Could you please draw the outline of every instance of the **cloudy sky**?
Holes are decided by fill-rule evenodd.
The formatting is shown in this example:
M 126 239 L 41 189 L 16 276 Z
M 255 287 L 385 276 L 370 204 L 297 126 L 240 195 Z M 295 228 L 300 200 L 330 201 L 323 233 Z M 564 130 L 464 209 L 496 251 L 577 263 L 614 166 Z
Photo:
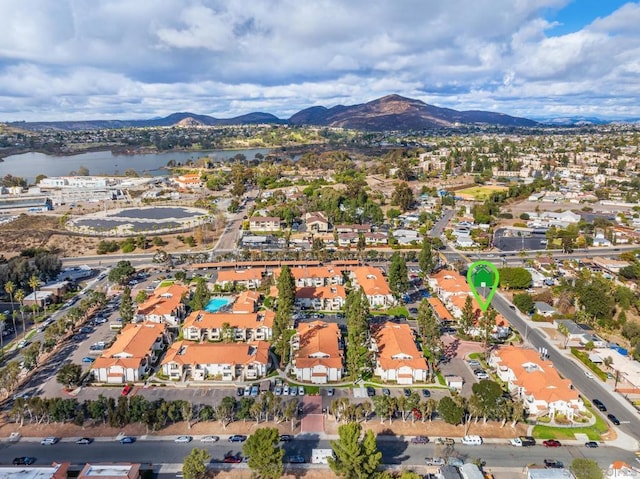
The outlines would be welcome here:
M 227 118 L 255 111 L 269 112 L 284 118 L 307 106 L 363 103 L 392 93 L 459 110 L 480 109 L 533 118 L 589 116 L 612 119 L 640 117 L 640 1 L 604 0 L 0 0 L 0 121 L 147 118 L 185 111 Z

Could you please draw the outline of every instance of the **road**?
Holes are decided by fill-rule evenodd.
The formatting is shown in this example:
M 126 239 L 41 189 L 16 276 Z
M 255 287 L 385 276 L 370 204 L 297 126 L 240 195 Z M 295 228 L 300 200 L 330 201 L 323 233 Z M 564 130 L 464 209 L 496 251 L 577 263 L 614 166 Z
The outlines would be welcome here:
M 0 463 L 10 464 L 14 457 L 29 456 L 36 458 L 36 465 L 49 464 L 53 462 L 70 462 L 75 465 L 87 462 L 130 462 L 158 464 L 180 464 L 193 447 L 205 448 L 211 456 L 213 462 L 221 462 L 225 455 L 241 453 L 243 447 L 238 443 L 229 443 L 224 435 L 219 443 L 201 443 L 197 439 L 187 444 L 176 444 L 170 439 L 161 441 L 155 440 L 138 440 L 132 444 L 121 444 L 115 440 L 97 441 L 89 445 L 76 445 L 73 438 L 52 446 L 43 446 L 36 442 L 22 440 L 17 443 L 3 443 L 0 447 Z M 486 462 L 487 466 L 520 467 L 533 463 L 542 464 L 545 459 L 557 459 L 568 465 L 576 458 L 589 458 L 597 461 L 603 467 L 607 467 L 614 460 L 624 460 L 630 464 L 635 464 L 633 453 L 609 447 L 589 449 L 583 446 L 565 446 L 551 449 L 540 446 L 520 448 L 494 443 L 480 446 L 463 446 L 457 443 L 453 448 L 450 455 L 459 457 L 467 462 L 480 458 Z M 426 457 L 437 457 L 445 455 L 444 447 L 432 444 L 422 445 L 413 445 L 399 437 L 378 438 L 378 447 L 383 453 L 383 464 L 424 465 Z M 314 436 L 298 436 L 291 442 L 284 444 L 285 458 L 290 455 L 302 455 L 308 463 L 313 448 L 330 448 L 330 441 Z
M 640 417 L 633 407 L 626 402 L 616 393 L 608 389 L 597 379 L 591 379 L 585 376 L 583 366 L 579 365 L 556 348 L 555 344 L 548 340 L 543 332 L 528 325 L 526 320 L 517 312 L 511 309 L 506 299 L 497 293 L 493 298 L 492 306 L 506 318 L 512 326 L 520 332 L 528 343 L 537 349 L 546 348 L 555 367 L 562 376 L 571 379 L 574 386 L 590 401 L 596 398 L 602 400 L 608 409 L 607 413 L 611 413 L 618 417 L 622 424 L 617 428 L 637 440 L 640 429 Z
M 446 226 L 453 216 L 455 212 L 447 209 L 443 211 L 441 218 L 435 223 L 430 231 L 429 230 L 428 236 L 432 238 L 439 238 L 442 234 Z

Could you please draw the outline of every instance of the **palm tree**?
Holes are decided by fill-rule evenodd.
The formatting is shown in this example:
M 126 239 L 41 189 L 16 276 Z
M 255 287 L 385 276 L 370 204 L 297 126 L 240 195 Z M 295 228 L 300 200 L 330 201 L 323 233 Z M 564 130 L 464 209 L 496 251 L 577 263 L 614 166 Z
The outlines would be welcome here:
M 0 355 L 3 359 L 4 353 L 4 344 L 3 340 L 4 336 L 1 333 L 4 332 L 4 323 L 6 319 L 6 315 L 2 313 L 0 313 Z
M 37 307 L 33 310 L 37 309 L 38 305 L 38 298 L 37 294 L 39 285 L 40 284 L 40 280 L 37 275 L 33 275 L 29 278 L 28 283 L 29 287 L 31 287 L 33 291 L 34 295 L 34 305 Z M 35 322 L 35 317 L 34 320 Z
M 23 289 L 18 289 L 15 293 L 15 297 L 16 301 L 18 301 L 20 305 L 20 310 L 22 319 L 23 327 L 23 334 L 24 334 L 26 330 L 24 314 L 24 304 L 23 302 L 25 297 L 25 293 Z M 13 318 L 14 330 L 16 333 L 16 337 L 17 335 L 17 330 L 15 322 L 15 314 L 13 314 Z
M 14 304 L 13 298 L 13 294 L 15 290 L 15 283 L 11 281 L 7 281 L 5 284 L 4 288 L 5 292 L 9 295 L 10 298 L 11 308 L 13 311 L 13 302 Z

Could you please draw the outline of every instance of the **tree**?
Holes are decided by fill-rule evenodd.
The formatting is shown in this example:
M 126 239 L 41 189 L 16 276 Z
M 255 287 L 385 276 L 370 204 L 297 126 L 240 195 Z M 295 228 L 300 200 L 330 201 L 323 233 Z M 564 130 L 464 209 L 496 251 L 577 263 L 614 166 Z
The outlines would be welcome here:
M 293 311 L 295 299 L 295 281 L 288 265 L 284 265 L 281 270 L 277 282 L 278 295 L 276 304 L 277 308 L 273 328 L 273 337 L 276 350 L 279 354 L 282 363 L 284 363 L 286 353 L 288 345 L 285 331 L 288 329 Z
M 476 313 L 473 306 L 473 302 L 471 296 L 468 295 L 465 300 L 465 303 L 462 310 L 462 314 L 460 320 L 460 324 L 462 328 L 465 333 L 469 331 L 472 327 L 476 319 Z
M 442 348 L 442 342 L 440 334 L 440 328 L 432 308 L 427 299 L 423 299 L 419 305 L 418 312 L 416 319 L 418 330 L 422 343 L 422 348 L 428 363 L 431 377 L 433 377 L 435 371 L 435 367 L 439 359 L 440 352 Z
M 243 453 L 249 457 L 249 468 L 258 474 L 258 477 L 266 479 L 277 479 L 282 477 L 284 468 L 283 463 L 284 450 L 279 445 L 279 433 L 277 428 L 259 428 L 251 434 L 243 446 Z
M 111 270 L 109 273 L 108 278 L 110 282 L 115 283 L 122 285 L 126 284 L 136 271 L 129 261 L 124 260 L 118 262 Z
M 411 209 L 414 203 L 414 199 L 413 192 L 409 186 L 405 181 L 397 183 L 391 198 L 391 205 L 400 207 L 404 211 Z
M 148 295 L 146 291 L 144 290 L 139 290 L 137 294 L 135 299 L 136 303 L 141 304 L 145 302 L 148 298 Z
M 423 274 L 428 274 L 432 272 L 434 268 L 435 264 L 435 259 L 433 255 L 432 246 L 429 239 L 426 235 L 422 240 L 422 245 L 418 260 L 420 268 Z
M 465 412 L 464 408 L 458 404 L 449 396 L 445 396 L 439 401 L 438 406 L 438 412 L 441 416 L 445 422 L 455 425 L 461 424 L 463 420 Z
M 28 282 L 29 288 L 30 286 L 34 294 L 35 303 L 34 303 L 37 307 L 38 303 L 38 295 L 37 295 L 39 284 L 40 286 L 40 280 L 37 275 L 34 274 L 29 278 Z
M 212 456 L 204 449 L 194 448 L 183 460 L 182 472 L 185 479 L 200 479 L 205 476 L 207 469 L 207 464 Z
M 122 320 L 123 325 L 129 324 L 133 321 L 135 310 L 134 312 L 133 301 L 131 297 L 131 290 L 129 286 L 125 286 L 123 290 L 121 302 L 119 310 Z
M 603 479 L 604 476 L 602 471 L 595 460 L 581 458 L 577 458 L 572 461 L 571 467 L 570 465 L 571 472 L 575 475 L 576 479 Z
M 480 317 L 479 324 L 481 336 L 485 347 L 485 351 L 488 351 L 490 339 L 493 331 L 496 325 L 497 311 L 493 307 L 489 307 Z
M 501 386 L 492 380 L 484 379 L 478 382 L 473 384 L 472 388 L 473 394 L 472 399 L 478 400 L 479 402 L 481 413 L 485 420 L 494 416 L 495 418 L 500 399 L 503 393 Z
M 12 309 L 13 310 L 14 297 L 13 297 L 16 287 L 14 282 L 9 280 L 8 282 L 7 280 L 4 286 L 4 290 L 9 296 Z
M 192 311 L 197 311 L 204 310 L 210 299 L 211 294 L 207 286 L 206 281 L 203 277 L 198 277 L 196 280 L 196 286 L 191 300 L 189 305 L 190 305 Z
M 522 313 L 529 314 L 533 310 L 534 306 L 534 302 L 532 296 L 527 293 L 521 293 L 513 295 L 513 303 Z
M 369 335 L 369 305 L 368 300 L 362 289 L 362 288 L 350 291 L 346 299 L 344 308 L 348 334 L 347 335 L 346 365 L 350 377 L 354 379 L 362 375 L 363 371 L 369 364 L 370 352 L 367 343 Z
M 377 450 L 374 433 L 370 430 L 367 430 L 362 441 L 360 437 L 363 429 L 359 423 L 350 423 L 343 425 L 338 428 L 339 437 L 336 441 L 329 441 L 335 457 L 328 458 L 328 462 L 331 469 L 336 475 L 346 479 L 360 479 L 376 477 L 376 469 L 380 465 L 382 457 L 382 453 Z
M 391 257 L 388 275 L 388 281 L 390 289 L 394 294 L 399 295 L 406 292 L 409 288 L 409 282 L 407 266 L 404 258 L 400 253 L 396 252 Z
M 23 289 L 18 289 L 15 293 L 15 299 L 20 305 L 20 310 L 23 328 L 23 335 L 26 331 L 26 326 L 24 314 L 24 304 L 23 302 L 26 295 Z M 13 319 L 14 331 L 16 331 L 17 336 L 17 331 L 15 321 L 15 309 L 13 312 Z
M 80 379 L 82 375 L 82 367 L 78 364 L 69 363 L 64 365 L 60 367 L 56 378 L 57 382 L 69 389 L 80 384 Z
M 509 289 L 525 289 L 530 287 L 532 282 L 532 277 L 530 272 L 523 268 L 517 267 L 507 267 L 499 269 L 500 286 Z

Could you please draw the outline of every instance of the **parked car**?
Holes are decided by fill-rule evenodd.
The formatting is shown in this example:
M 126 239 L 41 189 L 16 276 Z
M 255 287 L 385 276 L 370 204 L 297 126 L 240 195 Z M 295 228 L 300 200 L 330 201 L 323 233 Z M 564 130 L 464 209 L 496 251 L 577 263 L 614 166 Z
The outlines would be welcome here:
M 93 363 L 95 360 L 95 358 L 86 356 L 88 357 L 82 357 L 82 363 Z
M 133 386 L 128 384 L 124 386 L 121 392 L 122 397 L 123 396 L 127 396 L 130 393 L 133 388 Z
M 595 441 L 589 441 L 585 443 L 585 446 L 588 448 L 598 448 L 599 446 L 597 442 Z
M 43 439 L 42 439 L 40 443 L 42 445 L 52 445 L 56 444 L 59 440 L 59 438 L 55 437 L 47 437 Z
M 236 391 L 236 395 L 239 397 L 242 397 L 244 394 L 244 388 L 242 387 L 238 387 Z
M 382 390 L 382 394 L 385 396 L 390 396 L 391 392 L 390 394 L 390 389 L 388 388 L 383 388 Z
M 234 442 L 242 442 L 246 441 L 247 437 L 246 435 L 233 435 L 229 437 L 228 441 L 233 443 Z
M 208 436 L 204 436 L 199 440 L 202 442 L 217 442 L 219 441 L 219 437 L 214 435 L 206 435 Z
M 427 398 L 431 397 L 431 394 L 429 390 L 427 389 L 422 389 L 422 393 L 423 397 Z
M 250 394 L 251 397 L 257 397 L 259 393 L 259 389 L 257 385 L 256 387 L 255 385 L 251 387 Z
M 327 395 L 329 396 L 333 396 L 335 392 L 335 389 L 333 388 L 329 388 L 327 391 Z
M 84 437 L 77 440 L 76 439 L 76 444 L 83 445 L 87 445 L 92 443 L 94 439 L 90 438 Z
M 246 386 L 244 387 L 243 396 L 246 397 L 250 396 L 251 392 L 251 386 Z
M 607 409 L 605 405 L 598 399 L 593 399 L 592 404 L 599 410 L 603 412 L 607 411 Z
M 612 414 L 608 414 L 607 417 L 614 425 L 618 426 L 621 424 L 619 419 L 614 415 Z
M 366 388 L 367 393 L 368 397 L 374 397 L 375 395 L 375 389 L 372 387 L 370 386 Z
M 292 396 L 296 396 L 298 391 L 298 390 L 297 386 L 291 386 L 289 390 L 289 395 Z
M 13 465 L 17 465 L 22 466 L 27 465 L 31 465 L 35 462 L 36 458 L 27 456 L 23 456 L 21 457 L 17 457 L 13 459 Z
M 284 442 L 289 442 L 293 440 L 294 438 L 294 436 L 287 434 L 283 434 L 279 436 L 279 441 Z
M 426 444 L 429 442 L 429 438 L 426 436 L 421 436 L 416 436 L 411 439 L 411 443 L 414 444 Z
M 290 385 L 286 384 L 283 386 L 283 390 L 282 394 L 286 396 L 289 395 L 289 386 Z
M 564 468 L 564 464 L 560 461 L 553 459 L 544 459 L 544 464 L 546 468 L 551 468 L 555 469 Z
M 123 437 L 118 441 L 122 444 L 131 444 L 135 442 L 135 438 L 130 436 L 127 436 Z
M 242 461 L 242 457 L 239 453 L 235 455 L 226 455 L 223 460 L 224 463 L 231 463 L 235 464 L 243 462 Z
M 550 439 L 548 440 L 544 440 L 542 444 L 546 447 L 560 447 L 561 445 L 560 441 L 554 439 Z
M 306 392 L 304 386 L 298 386 L 298 396 L 304 396 Z
M 440 437 L 435 440 L 435 442 L 436 444 L 441 445 L 445 445 L 450 446 L 455 444 L 455 440 L 452 438 L 442 438 Z
M 176 438 L 174 440 L 175 443 L 188 443 L 192 441 L 193 439 L 193 437 L 189 435 L 181 435 L 183 436 L 179 436 Z
M 411 396 L 411 390 L 408 388 L 404 388 L 403 392 L 404 396 L 405 397 L 407 398 Z
M 293 455 L 288 457 L 288 462 L 294 464 L 298 464 L 305 463 L 305 460 L 303 456 L 299 455 Z
M 454 456 L 449 456 L 446 461 L 449 466 L 459 467 L 463 465 L 464 461 L 463 460 L 459 458 Z
M 425 461 L 427 466 L 443 466 L 445 465 L 445 461 L 443 458 L 439 457 L 434 457 L 432 458 L 426 458 Z
M 276 386 L 274 390 L 274 395 L 277 396 L 281 396 L 282 394 L 282 387 L 280 386 Z

